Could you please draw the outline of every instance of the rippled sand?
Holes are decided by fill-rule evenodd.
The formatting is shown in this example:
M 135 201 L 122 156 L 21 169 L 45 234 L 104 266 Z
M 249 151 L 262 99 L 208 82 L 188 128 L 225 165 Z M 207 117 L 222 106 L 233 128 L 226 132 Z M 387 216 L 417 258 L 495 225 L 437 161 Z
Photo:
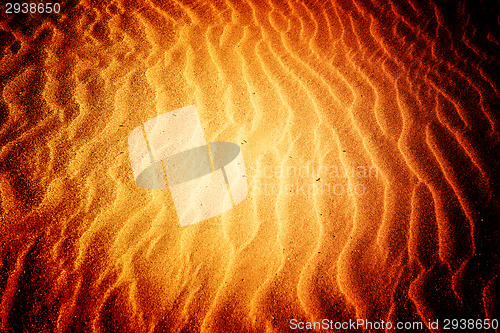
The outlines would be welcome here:
M 63 2 L 62 15 L 2 15 L 0 25 L 1 58 L 0 63 L 0 188 L 1 194 L 0 329 L 7 332 L 278 332 L 289 331 L 291 318 L 304 321 L 364 319 L 391 321 L 427 321 L 448 318 L 498 318 L 499 252 L 499 147 L 498 22 L 499 4 L 485 4 L 481 12 L 471 7 L 472 1 L 439 5 L 440 1 L 210 1 L 157 1 Z M 207 140 L 240 143 L 247 168 L 249 197 L 229 212 L 190 227 L 180 228 L 169 190 L 146 190 L 134 185 L 126 141 L 131 130 L 157 115 L 195 103 Z

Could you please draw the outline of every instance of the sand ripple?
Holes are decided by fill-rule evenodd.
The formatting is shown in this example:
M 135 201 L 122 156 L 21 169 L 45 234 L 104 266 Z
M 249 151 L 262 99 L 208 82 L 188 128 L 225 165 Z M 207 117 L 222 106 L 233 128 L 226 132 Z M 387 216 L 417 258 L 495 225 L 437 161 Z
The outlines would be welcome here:
M 440 1 L 166 1 L 62 2 L 62 15 L 3 15 L 0 22 L 0 163 L 1 289 L 0 326 L 2 331 L 58 332 L 248 332 L 289 331 L 291 318 L 303 321 L 366 319 L 374 321 L 428 321 L 447 318 L 498 318 L 499 167 L 500 162 L 498 60 L 498 2 L 476 10 L 471 1 L 443 5 Z M 240 143 L 247 167 L 250 193 L 245 201 L 227 213 L 187 228 L 179 228 L 170 192 L 140 189 L 133 181 L 126 140 L 133 128 L 156 115 L 195 103 L 208 140 Z

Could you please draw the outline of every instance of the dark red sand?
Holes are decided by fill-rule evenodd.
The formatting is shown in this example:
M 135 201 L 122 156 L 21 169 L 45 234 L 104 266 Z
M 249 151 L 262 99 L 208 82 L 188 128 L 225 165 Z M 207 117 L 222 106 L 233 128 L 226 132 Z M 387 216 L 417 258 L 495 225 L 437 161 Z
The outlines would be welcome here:
M 444 331 L 444 319 L 500 319 L 498 304 L 499 269 L 500 173 L 499 104 L 500 4 L 493 1 L 225 1 L 63 1 L 60 14 L 6 14 L 3 4 L 0 25 L 0 295 L 0 331 L 11 332 L 290 332 L 290 321 L 355 320 L 426 323 L 439 319 L 439 331 Z M 227 141 L 241 144 L 248 174 L 250 196 L 231 211 L 191 227 L 180 228 L 169 192 L 140 189 L 133 181 L 126 140 L 132 129 L 156 115 L 195 103 L 208 141 Z

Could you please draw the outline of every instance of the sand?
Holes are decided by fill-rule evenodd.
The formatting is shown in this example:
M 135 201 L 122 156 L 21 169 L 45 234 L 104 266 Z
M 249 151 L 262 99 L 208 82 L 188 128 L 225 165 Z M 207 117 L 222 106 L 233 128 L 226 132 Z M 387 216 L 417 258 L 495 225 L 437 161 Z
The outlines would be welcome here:
M 441 331 L 444 318 L 498 318 L 499 166 L 498 3 L 477 12 L 467 3 L 442 5 L 437 1 L 156 1 L 62 2 L 61 14 L 2 14 L 0 25 L 1 54 L 0 67 L 0 245 L 0 329 L 7 332 L 289 332 L 292 318 L 298 322 L 366 320 L 392 322 L 423 322 L 425 326 L 439 318 Z M 133 129 L 155 116 L 194 103 L 207 140 L 239 143 L 246 164 L 249 196 L 230 211 L 189 227 L 180 227 L 170 191 L 144 189 L 134 183 L 126 140 Z

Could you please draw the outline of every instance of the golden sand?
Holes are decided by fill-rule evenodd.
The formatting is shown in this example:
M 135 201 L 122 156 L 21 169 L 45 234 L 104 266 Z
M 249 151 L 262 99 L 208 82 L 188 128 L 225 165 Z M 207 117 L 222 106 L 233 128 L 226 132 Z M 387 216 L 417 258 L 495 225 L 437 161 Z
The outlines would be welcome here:
M 97 1 L 63 2 L 60 14 L 1 15 L 0 186 L 1 196 L 0 326 L 2 331 L 53 332 L 289 332 L 291 318 L 303 322 L 367 319 L 375 321 L 428 321 L 447 318 L 498 318 L 499 167 L 498 86 L 494 73 L 499 42 L 494 25 L 479 24 L 496 15 L 494 10 L 474 14 L 463 4 L 449 9 L 427 1 L 182 1 Z M 239 143 L 247 168 L 249 196 L 231 211 L 189 227 L 180 227 L 169 190 L 144 190 L 134 183 L 126 141 L 133 128 L 158 115 L 194 103 L 207 140 Z

